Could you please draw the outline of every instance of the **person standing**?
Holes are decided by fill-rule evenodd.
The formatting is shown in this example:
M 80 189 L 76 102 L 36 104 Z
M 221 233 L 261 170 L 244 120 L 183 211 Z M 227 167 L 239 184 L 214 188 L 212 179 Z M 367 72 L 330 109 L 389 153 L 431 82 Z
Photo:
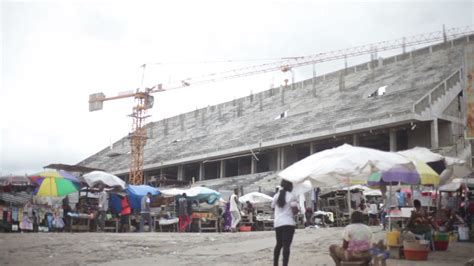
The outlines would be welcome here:
M 121 198 L 121 203 L 120 222 L 120 232 L 128 232 L 129 230 L 129 217 L 131 213 L 131 207 L 128 198 L 128 196 L 124 195 Z
M 144 224 L 146 219 L 147 221 L 147 222 L 149 226 L 149 232 L 155 231 L 153 230 L 153 226 L 150 210 L 150 206 L 152 194 L 149 192 L 142 198 L 141 203 L 141 211 L 140 228 L 140 232 L 143 232 L 144 230 Z
M 107 210 L 108 212 L 109 203 L 108 198 L 108 194 L 105 190 L 104 185 L 100 184 L 99 187 L 100 192 L 99 193 L 99 206 L 98 204 L 99 210 L 98 215 L 99 227 L 101 232 L 104 232 L 106 216 Z
M 396 195 L 398 204 L 398 208 L 401 209 L 401 208 L 406 206 L 406 196 L 404 192 L 402 191 L 400 190 L 402 189 L 397 189 L 397 191 Z
M 318 203 L 320 191 L 320 188 L 318 187 L 313 189 L 311 194 L 311 198 L 313 205 L 313 209 L 315 213 L 318 209 Z
M 188 209 L 188 202 L 186 193 L 183 193 L 181 198 L 179 198 L 178 203 L 179 224 L 179 232 L 185 232 L 189 224 L 190 220 Z
M 294 215 L 298 214 L 298 209 L 296 199 L 291 193 L 293 187 L 292 183 L 283 179 L 281 182 L 281 187 L 274 197 L 271 205 L 274 210 L 274 226 L 276 234 L 276 245 L 274 251 L 274 265 L 278 265 L 281 250 L 283 247 L 283 264 L 284 266 L 288 265 L 290 253 L 290 248 L 295 230 L 296 222 L 295 224 Z
M 228 232 L 231 231 L 232 219 L 232 217 L 230 211 L 230 202 L 228 202 L 225 204 L 224 217 L 224 224 L 223 226 L 224 232 Z
M 371 200 L 371 203 L 370 203 L 368 212 L 369 216 L 369 226 L 378 225 L 378 218 L 377 220 L 378 214 L 378 209 L 377 205 L 374 200 Z
M 236 188 L 235 187 L 234 192 L 229 199 L 230 205 L 230 211 L 232 219 L 231 227 L 231 231 L 234 232 L 238 231 L 237 230 L 237 226 L 241 219 L 240 208 L 239 210 L 238 201 L 238 189 Z

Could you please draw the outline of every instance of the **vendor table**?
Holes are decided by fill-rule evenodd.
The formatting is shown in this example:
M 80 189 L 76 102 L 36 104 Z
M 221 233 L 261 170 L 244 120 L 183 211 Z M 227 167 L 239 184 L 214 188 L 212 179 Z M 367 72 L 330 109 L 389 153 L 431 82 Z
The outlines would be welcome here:
M 85 214 L 84 214 L 80 216 L 70 216 L 70 228 L 69 226 L 70 232 L 76 231 L 79 232 L 81 232 L 79 231 L 86 232 L 90 231 L 90 222 L 91 218 L 89 215 Z
M 193 222 L 197 223 L 198 227 L 198 231 L 201 232 L 205 231 L 218 232 L 218 224 L 217 219 L 205 219 L 204 222 L 202 218 L 193 218 Z
M 106 220 L 105 222 L 104 231 L 109 231 L 107 230 L 114 232 L 118 232 L 119 230 L 119 221 L 115 219 L 110 219 L 112 220 Z
M 192 222 L 197 224 L 199 232 L 208 231 L 218 232 L 218 219 L 212 213 L 204 212 L 196 212 L 192 214 Z
M 392 227 L 396 222 L 400 221 L 402 225 L 402 229 L 406 227 L 406 224 L 411 216 L 411 211 L 414 209 L 410 207 L 411 208 L 402 208 L 400 209 L 402 210 L 393 212 L 393 211 L 389 214 L 386 215 L 386 220 L 388 223 L 388 219 L 391 219 Z M 393 228 L 389 228 L 389 231 L 393 230 L 391 229 Z
M 177 218 L 167 219 L 162 218 L 158 219 L 155 219 L 155 229 L 157 226 L 158 225 L 160 232 L 163 232 L 163 227 L 171 227 L 171 231 L 173 232 L 177 232 L 178 230 L 178 225 L 179 219 Z

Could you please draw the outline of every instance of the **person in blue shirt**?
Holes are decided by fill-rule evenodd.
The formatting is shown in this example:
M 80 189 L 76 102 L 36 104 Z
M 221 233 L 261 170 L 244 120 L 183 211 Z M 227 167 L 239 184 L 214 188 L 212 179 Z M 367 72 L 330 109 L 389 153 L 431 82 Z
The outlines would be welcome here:
M 406 197 L 405 193 L 400 190 L 402 189 L 397 189 L 397 192 L 396 197 L 397 195 L 398 208 L 401 209 L 401 208 L 406 206 Z

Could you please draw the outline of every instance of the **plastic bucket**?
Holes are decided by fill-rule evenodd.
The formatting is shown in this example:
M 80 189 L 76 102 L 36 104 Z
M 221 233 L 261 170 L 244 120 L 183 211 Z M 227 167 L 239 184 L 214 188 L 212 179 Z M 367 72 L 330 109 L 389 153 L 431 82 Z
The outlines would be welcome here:
M 459 226 L 458 228 L 459 240 L 462 241 L 469 241 L 469 228 L 464 226 Z
M 442 233 L 440 232 L 434 235 L 434 240 L 437 241 L 449 241 L 449 234 L 447 233 Z
M 437 251 L 443 251 L 447 250 L 449 245 L 449 241 L 438 240 L 434 240 L 434 244 L 436 252 Z
M 387 238 L 387 246 L 398 246 L 400 243 L 400 232 L 398 231 L 390 231 L 392 232 L 387 232 L 386 236 Z
M 450 235 L 450 239 L 449 237 L 450 242 L 457 242 L 458 240 L 458 233 L 456 232 L 452 232 Z
M 404 249 L 404 253 L 406 260 L 417 260 L 415 261 L 423 260 L 427 260 L 428 256 L 428 250 L 408 250 Z

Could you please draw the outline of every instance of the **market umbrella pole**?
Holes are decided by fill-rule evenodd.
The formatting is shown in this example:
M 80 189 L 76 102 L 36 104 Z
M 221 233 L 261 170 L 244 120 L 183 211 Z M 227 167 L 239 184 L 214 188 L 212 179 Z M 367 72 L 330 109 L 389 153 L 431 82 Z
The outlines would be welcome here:
M 348 210 L 349 216 L 349 220 L 351 216 L 351 195 L 350 190 L 348 187 L 347 198 Z
M 389 222 L 388 227 L 388 231 L 391 231 L 391 206 L 388 206 L 388 211 L 389 219 L 388 224 Z M 392 186 L 390 183 L 389 188 L 389 204 L 392 205 Z

